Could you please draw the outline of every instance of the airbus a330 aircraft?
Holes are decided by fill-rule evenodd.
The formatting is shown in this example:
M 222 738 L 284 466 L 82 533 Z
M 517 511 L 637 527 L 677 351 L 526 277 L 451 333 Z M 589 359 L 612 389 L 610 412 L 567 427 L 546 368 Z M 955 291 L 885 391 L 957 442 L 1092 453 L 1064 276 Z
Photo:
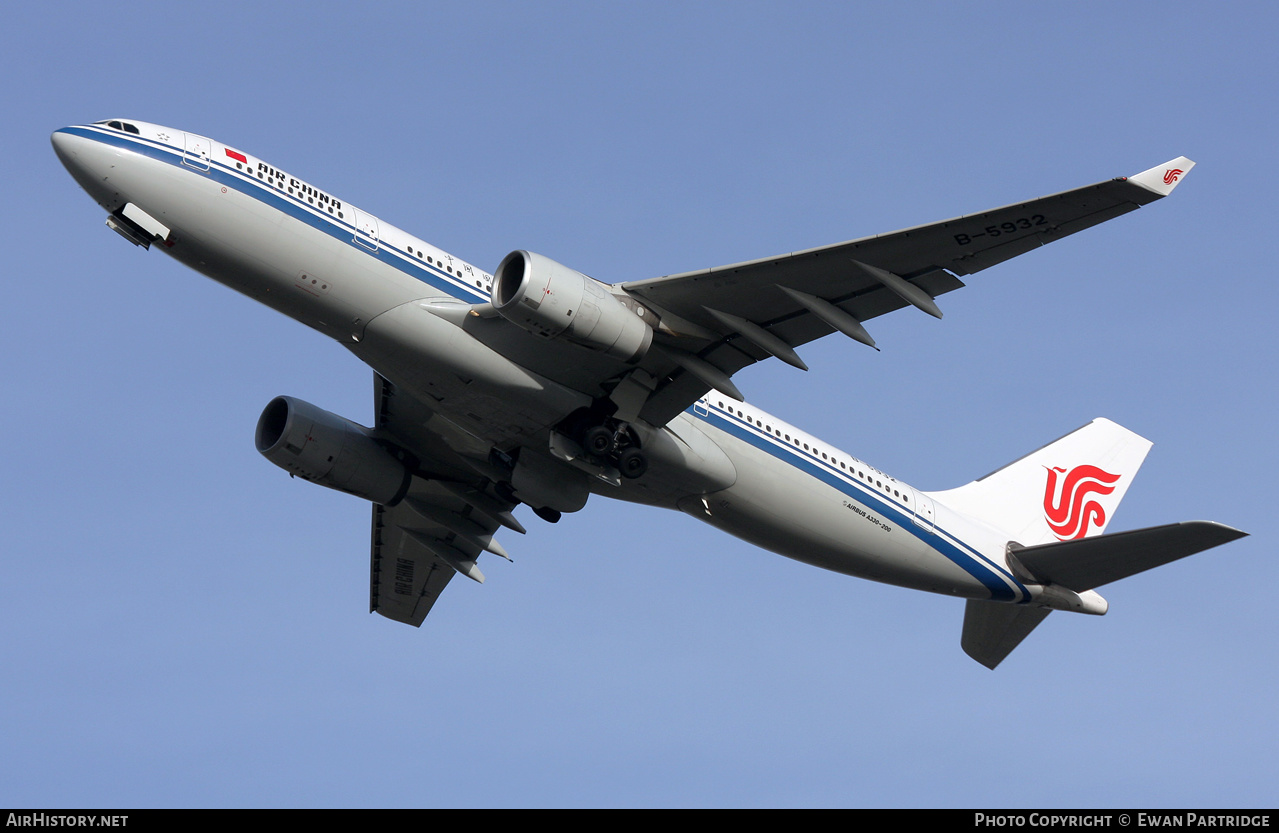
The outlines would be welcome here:
M 455 572 L 481 582 L 480 553 L 507 554 L 493 536 L 500 527 L 525 533 L 512 511 L 523 503 L 548 522 L 582 509 L 591 493 L 679 510 L 761 547 L 832 571 L 967 599 L 961 646 L 972 658 L 993 669 L 1052 609 L 1104 615 L 1108 605 L 1094 588 L 1240 537 L 1243 532 L 1212 522 L 1190 522 L 1110 534 L 1104 529 L 1151 446 L 1146 439 L 1101 418 L 979 480 L 949 491 L 922 492 L 744 402 L 731 376 L 754 362 L 774 358 L 807 370 L 795 347 L 834 332 L 874 347 L 864 321 L 908 306 L 941 318 L 935 297 L 963 286 L 963 277 L 1168 195 L 1194 164 L 1184 157 L 1128 177 L 925 226 L 728 266 L 610 286 L 527 250 L 511 252 L 491 275 L 242 150 L 192 133 L 137 121 L 111 120 L 57 130 L 51 140 L 65 168 L 107 213 L 107 226 L 141 248 L 158 247 L 179 261 L 337 340 L 374 370 L 376 424 L 369 429 L 295 398 L 279 397 L 267 404 L 255 431 L 258 451 L 291 474 L 372 502 L 370 610 L 418 627 Z

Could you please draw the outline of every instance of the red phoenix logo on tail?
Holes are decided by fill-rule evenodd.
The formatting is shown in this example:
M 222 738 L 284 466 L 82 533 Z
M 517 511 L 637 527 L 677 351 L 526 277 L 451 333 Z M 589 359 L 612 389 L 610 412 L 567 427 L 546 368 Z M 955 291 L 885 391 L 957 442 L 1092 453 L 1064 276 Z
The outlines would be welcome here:
M 1176 182 L 1184 171 L 1181 169 L 1167 169 L 1163 177 L 1163 180 L 1166 185 L 1171 185 Z
M 1054 534 L 1061 540 L 1082 538 L 1094 527 L 1101 529 L 1106 521 L 1106 512 L 1099 502 L 1088 497 L 1093 494 L 1104 496 L 1112 493 L 1121 475 L 1109 473 L 1095 466 L 1082 465 L 1069 470 L 1054 467 L 1048 470 L 1044 502 L 1045 519 Z M 1059 484 L 1059 474 L 1066 474 Z

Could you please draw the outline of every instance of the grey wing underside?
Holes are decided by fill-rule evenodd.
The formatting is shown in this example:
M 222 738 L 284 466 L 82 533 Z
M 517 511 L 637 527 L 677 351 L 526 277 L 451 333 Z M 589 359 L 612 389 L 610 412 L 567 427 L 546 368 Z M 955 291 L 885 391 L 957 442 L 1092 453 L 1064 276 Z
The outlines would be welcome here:
M 477 562 L 482 551 L 509 557 L 492 536 L 501 525 L 521 533 L 525 531 L 510 513 L 513 504 L 498 499 L 488 487 L 491 483 L 448 451 L 426 428 L 434 415 L 430 410 L 376 374 L 377 432 L 420 455 L 407 495 L 394 506 L 373 505 L 370 556 L 370 610 L 394 620 L 420 626 L 450 579 L 458 573 L 481 583 L 484 579 Z
M 654 308 L 663 319 L 655 357 L 645 359 L 645 368 L 656 381 L 640 415 L 654 424 L 663 424 L 714 386 L 730 396 L 739 395 L 726 379 L 747 365 L 774 356 L 803 369 L 804 365 L 792 348 L 838 331 L 874 347 L 874 342 L 861 323 L 910 305 L 940 318 L 934 298 L 965 285 L 960 278 L 1126 213 L 1166 195 L 1193 163 L 1183 157 L 1129 178 L 1121 178 L 945 221 L 819 248 L 692 272 L 623 284 L 623 290 Z
M 420 626 L 443 590 L 456 571 L 431 551 L 423 546 L 398 525 L 393 513 L 388 518 L 388 509 L 374 504 L 371 537 L 370 610 L 393 620 Z

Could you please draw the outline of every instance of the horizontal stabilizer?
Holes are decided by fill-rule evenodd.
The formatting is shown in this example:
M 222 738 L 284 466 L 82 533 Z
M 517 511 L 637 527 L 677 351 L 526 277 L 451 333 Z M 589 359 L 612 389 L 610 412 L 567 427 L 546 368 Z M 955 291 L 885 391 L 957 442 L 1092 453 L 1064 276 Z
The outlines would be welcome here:
M 1231 527 L 1208 521 L 1193 521 L 1014 549 L 1010 553 L 1033 577 L 1046 584 L 1055 584 L 1079 592 L 1092 589 L 1234 540 L 1247 534 Z
M 961 645 L 966 654 L 992 671 L 1052 611 L 1036 606 L 1009 605 L 1005 603 L 980 600 L 969 600 L 966 605 Z

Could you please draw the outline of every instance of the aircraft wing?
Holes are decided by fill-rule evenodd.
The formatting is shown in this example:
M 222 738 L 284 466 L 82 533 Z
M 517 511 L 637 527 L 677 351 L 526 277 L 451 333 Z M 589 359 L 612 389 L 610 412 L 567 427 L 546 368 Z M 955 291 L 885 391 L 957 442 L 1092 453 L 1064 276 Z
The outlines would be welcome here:
M 970 274 L 1125 213 L 1167 195 L 1194 163 L 1182 156 L 1131 177 L 1119 178 L 1045 197 L 935 223 L 813 249 L 692 272 L 622 284 L 623 290 L 655 308 L 669 332 L 659 342 L 670 369 L 651 394 L 641 415 L 656 424 L 662 424 L 714 386 L 730 396 L 741 396 L 726 378 L 750 363 L 774 356 L 806 370 L 793 348 L 838 330 L 861 342 L 875 346 L 861 322 L 910 305 L 941 318 L 934 297 L 964 286 L 958 276 Z
M 492 536 L 500 525 L 521 533 L 525 530 L 510 513 L 515 504 L 498 498 L 489 488 L 493 480 L 484 476 L 482 462 L 469 463 L 442 445 L 448 441 L 429 429 L 436 416 L 418 401 L 375 374 L 378 432 L 420 455 L 408 494 L 394 506 L 373 505 L 371 534 L 370 611 L 419 627 L 438 597 L 456 572 L 481 583 L 485 579 L 476 562 L 483 551 L 510 558 Z
M 450 566 L 410 535 L 409 531 L 401 524 L 407 520 L 410 527 L 417 518 L 404 509 L 399 513 L 374 503 L 371 538 L 370 610 L 393 620 L 419 626 L 455 572 Z

